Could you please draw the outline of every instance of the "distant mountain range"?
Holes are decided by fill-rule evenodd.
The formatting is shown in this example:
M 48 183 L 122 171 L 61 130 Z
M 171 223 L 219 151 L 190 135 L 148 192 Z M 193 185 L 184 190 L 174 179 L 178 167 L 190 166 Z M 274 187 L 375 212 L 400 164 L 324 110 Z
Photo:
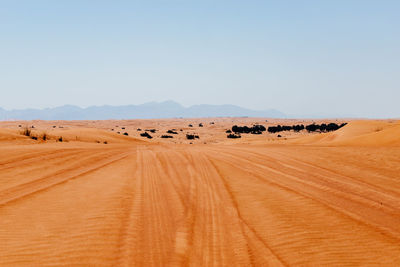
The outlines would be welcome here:
M 117 119 L 141 119 L 164 118 L 184 118 L 207 117 L 242 117 L 246 116 L 251 117 L 282 118 L 286 117 L 285 113 L 272 109 L 264 110 L 260 111 L 248 109 L 233 105 L 197 105 L 185 107 L 173 101 L 167 101 L 163 102 L 152 102 L 139 105 L 111 106 L 95 106 L 84 108 L 71 105 L 67 105 L 59 107 L 42 109 L 7 110 L 0 108 L 0 120 L 34 120 L 38 119 L 43 120 L 94 120 Z

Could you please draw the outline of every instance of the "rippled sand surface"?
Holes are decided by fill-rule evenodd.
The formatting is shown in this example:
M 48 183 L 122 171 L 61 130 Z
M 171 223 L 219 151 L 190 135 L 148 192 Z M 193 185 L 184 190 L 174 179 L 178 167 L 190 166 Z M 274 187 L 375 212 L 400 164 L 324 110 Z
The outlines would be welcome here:
M 35 141 L 19 134 L 18 123 L 3 123 L 0 132 L 0 266 L 274 266 L 367 266 L 400 266 L 400 159 L 399 124 L 395 122 L 378 122 L 372 121 L 354 122 L 333 133 L 311 135 L 288 135 L 286 141 L 269 135 L 243 137 L 239 140 L 226 140 L 224 131 L 232 125 L 231 120 L 217 121 L 212 125 L 209 118 L 203 128 L 193 127 L 187 128 L 188 120 L 178 120 L 117 122 L 113 121 L 72 123 L 62 128 L 53 128 L 50 122 L 34 122 L 36 132 L 47 131 L 51 138 L 45 142 Z M 156 127 L 160 132 L 170 128 L 184 129 L 176 138 L 169 140 L 139 138 L 136 127 Z M 200 139 L 191 144 L 182 137 L 186 131 L 200 132 Z M 116 123 L 126 125 L 129 137 L 117 133 Z M 58 136 L 64 136 L 64 142 L 55 142 Z M 51 122 L 66 125 L 68 122 Z

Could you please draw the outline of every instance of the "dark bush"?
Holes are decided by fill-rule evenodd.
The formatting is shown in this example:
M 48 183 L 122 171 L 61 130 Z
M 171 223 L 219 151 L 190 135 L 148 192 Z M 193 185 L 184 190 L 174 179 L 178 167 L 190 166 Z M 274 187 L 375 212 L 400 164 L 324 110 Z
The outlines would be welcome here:
M 236 139 L 237 138 L 241 138 L 241 135 L 239 134 L 228 134 L 227 137 L 228 138 Z
M 167 135 L 162 135 L 161 138 L 173 138 L 173 136 Z
M 32 133 L 30 129 L 27 127 L 22 131 L 22 133 L 21 134 L 29 137 L 30 135 L 31 137 L 31 133 Z
M 189 124 L 188 127 L 193 127 L 193 125 L 191 124 Z
M 253 125 L 252 127 L 244 126 L 240 126 L 234 125 L 232 128 L 232 132 L 237 133 L 247 133 L 258 134 L 262 134 L 263 131 L 266 131 L 266 128 L 262 125 Z
M 200 124 L 197 126 L 202 127 L 203 127 L 203 124 L 202 123 L 198 123 Z
M 232 131 L 228 129 L 227 131 L 226 129 L 226 133 L 230 134 L 231 132 L 232 134 Z
M 304 125 L 293 125 L 292 128 L 295 132 L 298 132 L 305 129 Z
M 261 125 L 253 125 L 252 129 L 256 131 L 260 131 L 261 132 L 266 131 L 266 130 L 265 126 Z
M 192 140 L 196 138 L 197 139 L 199 139 L 199 136 L 194 134 L 186 134 L 186 138 L 189 140 Z
M 268 132 L 273 133 L 277 133 L 277 132 L 294 130 L 296 133 L 305 129 L 309 132 L 316 132 L 314 131 L 326 132 L 335 131 L 347 124 L 348 123 L 344 123 L 340 125 L 339 125 L 335 123 L 331 123 L 327 124 L 323 123 L 319 125 L 314 123 L 306 126 L 302 125 L 304 124 L 289 126 L 280 126 L 282 125 L 272 126 L 268 127 Z
M 130 135 L 126 132 L 124 132 L 123 135 L 127 136 Z
M 149 134 L 147 133 L 149 132 L 143 132 L 145 133 L 141 133 L 140 136 L 145 137 L 149 139 L 150 139 L 154 138 Z
M 314 124 L 307 125 L 306 128 L 307 131 L 311 132 L 319 130 L 321 132 L 326 132 L 335 131 L 346 125 L 348 123 L 343 123 L 340 125 L 339 125 L 335 123 L 324 124 L 324 123 L 320 125 L 316 124 L 312 123 Z
M 176 131 L 172 130 L 168 130 L 167 133 L 172 134 L 178 134 Z
M 320 126 L 319 128 L 319 125 L 313 124 L 309 124 L 311 125 L 308 125 L 305 127 L 308 132 L 313 132 L 317 130 L 319 130 Z

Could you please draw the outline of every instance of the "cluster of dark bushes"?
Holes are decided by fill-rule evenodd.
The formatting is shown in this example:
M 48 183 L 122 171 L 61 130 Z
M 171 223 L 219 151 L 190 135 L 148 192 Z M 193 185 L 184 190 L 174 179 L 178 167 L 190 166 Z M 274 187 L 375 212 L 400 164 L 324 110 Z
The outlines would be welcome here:
M 147 132 L 143 132 L 145 133 L 141 133 L 140 136 L 145 137 L 149 139 L 150 139 L 154 138 Z
M 310 132 L 316 131 L 325 132 L 335 131 L 346 125 L 347 125 L 347 123 L 343 123 L 339 125 L 335 123 L 324 124 L 324 123 L 319 125 L 317 124 L 311 124 L 306 126 L 306 130 Z
M 50 139 L 50 136 L 45 132 L 44 132 L 40 135 L 34 135 L 31 129 L 33 128 L 31 127 L 26 126 L 20 133 L 22 135 L 29 137 L 34 140 L 41 140 L 46 141 Z
M 240 126 L 234 125 L 232 128 L 232 132 L 236 133 L 237 134 L 246 133 L 257 134 L 262 134 L 262 132 L 266 131 L 266 128 L 262 125 L 253 125 L 252 127 L 244 126 Z M 228 131 L 227 132 L 228 134 Z
M 172 130 L 168 130 L 167 133 L 172 134 L 178 134 L 176 131 Z
M 309 132 L 319 131 L 322 132 L 326 132 L 335 131 L 346 125 L 347 123 L 338 124 L 334 123 L 325 124 L 325 123 L 321 124 L 317 124 L 313 123 L 306 126 L 302 125 L 304 124 L 299 125 L 295 125 L 289 126 L 282 125 L 272 126 L 268 127 L 268 132 L 273 133 L 274 133 L 293 130 L 293 131 L 297 132 L 301 131 L 305 129 Z
M 199 136 L 194 134 L 186 134 L 186 137 L 188 140 L 199 139 Z
M 241 135 L 239 134 L 231 134 L 233 133 L 229 134 L 228 133 L 227 138 L 237 139 L 235 138 L 241 138 Z
M 268 127 L 268 132 L 272 133 L 276 133 L 278 132 L 294 130 L 294 131 L 298 132 L 305 129 L 305 126 L 303 125 L 296 125 L 290 126 L 282 125 L 278 125 L 276 126 L 272 126 Z
M 161 138 L 173 138 L 173 136 L 169 135 L 162 135 Z

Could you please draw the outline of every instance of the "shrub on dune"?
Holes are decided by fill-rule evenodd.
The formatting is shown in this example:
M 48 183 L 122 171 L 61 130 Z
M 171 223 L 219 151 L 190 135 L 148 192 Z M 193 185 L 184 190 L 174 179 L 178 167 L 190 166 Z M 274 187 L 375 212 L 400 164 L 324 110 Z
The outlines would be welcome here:
M 30 137 L 32 133 L 31 129 L 28 128 L 28 127 L 24 127 L 26 128 L 21 132 L 22 135 L 26 135 L 24 136 Z
M 190 140 L 199 139 L 199 136 L 194 134 L 186 134 L 186 139 Z
M 176 131 L 172 130 L 168 130 L 167 133 L 172 134 L 178 134 Z
M 150 139 L 154 138 L 149 134 L 147 133 L 149 132 L 143 132 L 145 133 L 141 133 L 140 136 L 145 137 L 149 139 Z
M 228 138 L 234 139 L 241 138 L 241 135 L 239 134 L 231 134 L 227 135 L 227 139 Z

